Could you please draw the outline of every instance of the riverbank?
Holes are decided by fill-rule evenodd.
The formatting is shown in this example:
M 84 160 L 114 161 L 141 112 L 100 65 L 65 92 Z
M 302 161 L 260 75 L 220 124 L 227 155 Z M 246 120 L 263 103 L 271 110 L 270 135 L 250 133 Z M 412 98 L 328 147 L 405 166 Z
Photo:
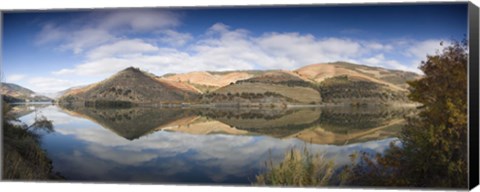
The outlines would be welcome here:
M 117 107 L 121 108 L 138 107 L 148 107 L 171 108 L 236 108 L 240 108 L 263 109 L 278 109 L 301 108 L 308 108 L 331 107 L 357 107 L 355 108 L 364 107 L 382 107 L 405 108 L 411 108 L 421 106 L 417 103 L 399 103 L 401 102 L 384 103 L 378 102 L 380 103 L 365 103 L 361 104 L 347 103 L 329 103 L 307 104 L 299 104 L 277 103 L 207 103 L 209 104 L 201 103 L 130 103 L 127 105 L 123 104 L 118 106 L 114 105 L 93 105 L 81 103 L 70 104 L 60 103 L 54 103 L 57 105 L 64 107 L 86 107 L 109 108 L 113 108 Z
M 46 152 L 40 147 L 40 135 L 31 130 L 38 127 L 47 126 L 53 130 L 52 122 L 45 119 L 40 119 L 30 126 L 23 124 L 12 123 L 11 121 L 13 117 L 6 115 L 10 108 L 6 103 L 2 103 L 3 111 L 3 147 L 2 180 L 63 180 L 64 178 L 58 174 L 52 171 L 53 167 L 52 162 L 47 156 Z

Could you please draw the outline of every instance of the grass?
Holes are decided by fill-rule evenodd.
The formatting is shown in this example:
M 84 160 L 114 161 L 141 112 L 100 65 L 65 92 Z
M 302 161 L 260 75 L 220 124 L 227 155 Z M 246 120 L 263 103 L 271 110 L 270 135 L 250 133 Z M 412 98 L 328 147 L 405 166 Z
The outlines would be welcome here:
M 22 127 L 6 123 L 4 125 L 4 156 L 2 178 L 4 179 L 39 180 L 48 179 L 52 167 L 51 162 L 47 157 L 45 152 L 39 147 L 39 136 L 30 132 Z
M 325 186 L 329 184 L 334 173 L 334 165 L 333 161 L 327 161 L 321 154 L 313 154 L 305 147 L 303 151 L 293 148 L 286 152 L 283 161 L 275 165 L 271 159 L 266 162 L 265 161 L 266 171 L 256 176 L 256 180 L 255 185 L 291 186 L 298 186 L 302 187 L 307 186 Z
M 53 130 L 52 123 L 43 117 L 39 117 L 34 124 L 29 126 L 25 125 L 15 125 L 8 122 L 9 117 L 5 117 L 6 111 L 5 104 L 3 104 L 4 108 L 3 121 L 3 159 L 2 164 L 3 168 L 2 173 L 2 179 L 7 180 L 37 180 L 60 179 L 63 177 L 52 173 L 52 168 L 53 168 L 51 160 L 47 157 L 46 153 L 40 146 L 40 136 L 31 130 L 34 129 L 43 129 L 48 132 Z

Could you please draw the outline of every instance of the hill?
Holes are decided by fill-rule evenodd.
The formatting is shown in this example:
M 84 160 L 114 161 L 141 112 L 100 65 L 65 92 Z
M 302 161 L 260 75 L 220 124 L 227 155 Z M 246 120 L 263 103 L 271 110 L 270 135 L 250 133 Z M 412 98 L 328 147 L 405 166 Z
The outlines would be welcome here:
M 42 95 L 40 95 L 31 90 L 15 84 L 9 83 L 4 83 L 2 82 L 0 87 L 3 99 L 7 102 L 48 102 L 52 101 L 52 99 Z
M 409 103 L 408 96 L 408 91 L 405 89 L 397 88 L 393 88 L 384 83 L 379 83 L 345 75 L 346 76 L 337 76 L 323 80 L 319 85 L 319 90 L 322 94 L 323 102 L 326 103 L 338 104 L 361 105 L 374 104 L 372 103 L 382 104 Z
M 335 62 L 333 63 L 315 64 L 302 67 L 292 72 L 314 82 L 322 96 L 323 103 L 355 105 L 378 104 L 387 104 L 391 105 L 397 103 L 406 103 L 410 102 L 407 97 L 408 91 L 408 86 L 407 82 L 422 77 L 416 73 L 397 70 L 391 70 L 378 67 L 374 67 L 343 62 Z
M 415 73 L 341 62 L 308 65 L 292 71 L 286 70 L 278 70 L 224 71 L 217 72 L 207 71 L 200 71 L 181 74 L 167 74 L 159 77 L 133 68 L 128 68 L 101 82 L 78 88 L 67 90 L 59 101 L 70 103 L 87 103 L 87 105 L 111 105 L 104 103 L 114 101 L 116 105 L 126 106 L 130 103 L 152 104 L 179 103 L 207 104 L 217 106 L 280 107 L 285 107 L 292 104 L 303 105 L 307 104 L 344 105 L 391 105 L 409 103 L 407 96 L 408 92 L 408 81 L 422 77 Z
M 270 71 L 248 79 L 238 81 L 216 90 L 212 93 L 204 94 L 201 101 L 205 103 L 213 103 L 217 105 L 242 105 L 257 106 L 261 107 L 266 106 L 285 106 L 288 104 L 319 104 L 321 101 L 320 93 L 315 88 L 311 82 L 297 75 L 287 71 Z
M 129 67 L 106 79 L 100 82 L 83 87 L 78 89 L 74 89 L 69 91 L 59 98 L 59 103 L 64 104 L 70 104 L 102 107 L 103 106 L 129 106 L 132 104 L 165 104 L 180 103 L 195 100 L 198 96 L 198 92 L 186 86 L 181 86 L 177 83 L 167 82 L 160 80 L 155 76 L 132 67 Z
M 50 93 L 51 97 L 52 98 L 57 99 L 63 96 L 63 95 L 70 94 L 77 90 L 80 90 L 86 87 L 85 85 L 83 86 L 79 86 L 71 87 L 67 89 L 60 91 L 52 93 Z
M 213 103 L 217 105 L 240 105 L 257 106 L 273 104 L 283 106 L 290 104 L 320 104 L 347 105 L 360 105 L 373 104 L 390 105 L 410 102 L 407 97 L 408 91 L 408 81 L 420 78 L 420 75 L 410 72 L 373 67 L 342 62 L 337 62 L 333 63 L 316 64 L 305 66 L 293 71 L 282 70 L 268 71 L 246 79 L 236 81 L 218 89 L 211 93 L 203 95 L 202 102 L 207 103 Z
M 159 78 L 171 81 L 184 83 L 190 85 L 194 87 L 202 93 L 206 93 L 214 91 L 219 88 L 231 84 L 229 83 L 234 83 L 240 80 L 248 79 L 264 73 L 266 71 L 252 70 L 246 71 L 220 71 L 222 72 L 202 71 L 192 72 L 181 74 L 167 74 Z
M 311 80 L 315 82 L 319 83 L 326 79 L 339 76 L 346 76 L 352 79 L 367 81 L 375 83 L 387 85 L 390 88 L 396 90 L 401 90 L 405 91 L 408 86 L 407 81 L 413 80 L 422 77 L 416 73 L 397 70 L 391 70 L 383 68 L 356 64 L 344 62 L 334 62 L 332 63 L 316 64 L 308 65 L 293 71 L 295 73 L 303 77 Z
M 285 84 L 289 84 L 289 82 L 303 82 L 310 83 L 314 82 L 307 78 L 300 76 L 297 74 L 293 72 L 284 70 L 277 70 L 273 71 L 268 71 L 262 74 L 243 80 L 239 80 L 238 82 L 264 83 Z

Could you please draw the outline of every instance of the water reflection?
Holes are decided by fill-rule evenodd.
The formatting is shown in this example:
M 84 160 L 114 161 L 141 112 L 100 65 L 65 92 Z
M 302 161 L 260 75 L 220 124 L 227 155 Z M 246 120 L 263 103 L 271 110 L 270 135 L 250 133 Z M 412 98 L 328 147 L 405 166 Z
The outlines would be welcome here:
M 12 103 L 11 108 L 8 112 L 7 115 L 12 117 L 14 118 L 18 118 L 29 114 L 34 112 L 38 109 L 40 109 L 52 105 L 50 104 L 35 104 L 28 103 L 24 104 L 13 104 Z
M 54 169 L 70 180 L 87 181 L 125 181 L 165 183 L 202 183 L 249 184 L 263 167 L 264 161 L 271 157 L 275 160 L 280 160 L 286 150 L 294 146 L 301 147 L 305 145 L 305 141 L 315 143 L 308 146 L 311 150 L 324 153 L 327 158 L 334 159 L 338 165 L 349 163 L 348 155 L 355 151 L 382 152 L 394 138 L 398 131 L 395 126 L 401 125 L 402 115 L 410 111 L 402 109 L 363 109 L 359 110 L 340 108 L 310 108 L 279 110 L 266 109 L 262 110 L 230 109 L 168 109 L 146 108 L 110 109 L 99 109 L 77 108 L 61 109 L 55 106 L 36 109 L 55 123 L 56 132 L 45 136 L 42 144 L 53 161 Z M 33 118 L 33 113 L 20 118 L 25 122 Z
M 194 117 L 188 110 L 158 108 L 140 107 L 138 108 L 109 108 L 105 109 L 99 108 L 64 108 L 65 111 L 72 115 L 88 119 L 95 122 L 108 129 L 120 136 L 130 140 L 137 139 L 154 131 L 159 130 L 163 127 L 167 127 L 173 124 L 174 125 L 186 123 Z
M 193 108 L 184 109 L 174 108 L 145 108 L 100 109 L 92 108 L 69 108 L 64 110 L 72 115 L 88 119 L 99 124 L 120 136 L 130 140 L 136 139 L 159 130 L 181 132 L 193 134 L 217 134 L 252 135 L 266 135 L 278 138 L 297 138 L 310 143 L 327 144 L 343 144 L 355 142 L 362 142 L 392 137 L 398 134 L 404 122 L 403 116 L 412 110 L 407 108 L 370 108 L 366 107 L 358 108 L 343 107 L 317 108 L 269 109 L 221 108 L 207 108 L 203 109 Z

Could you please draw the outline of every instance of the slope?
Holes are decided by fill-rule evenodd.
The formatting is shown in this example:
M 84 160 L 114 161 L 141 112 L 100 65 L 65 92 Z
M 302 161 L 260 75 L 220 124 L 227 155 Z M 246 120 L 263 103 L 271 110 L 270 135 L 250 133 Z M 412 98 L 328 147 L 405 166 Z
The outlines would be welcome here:
M 248 71 L 224 71 L 220 72 L 204 71 L 200 71 L 192 72 L 181 74 L 167 74 L 159 78 L 166 80 L 177 82 L 181 82 L 192 86 L 203 93 L 211 92 L 217 89 L 238 81 L 254 77 L 265 72 L 265 71 L 250 70 Z
M 321 102 L 321 97 L 319 92 L 315 88 L 311 82 L 297 75 L 287 71 L 270 71 L 248 79 L 238 81 L 230 84 L 202 97 L 202 102 L 209 103 L 235 104 L 236 103 L 248 103 L 254 105 L 266 105 L 277 104 L 284 105 L 292 103 L 299 104 L 316 104 Z
M 345 62 L 332 62 L 334 63 L 314 64 L 305 66 L 298 69 L 293 72 L 301 76 L 311 80 L 315 82 L 319 83 L 328 78 L 340 76 L 347 76 L 352 79 L 355 79 L 373 82 L 375 83 L 387 85 L 390 89 L 397 90 L 405 90 L 408 86 L 407 81 L 415 80 L 421 77 L 420 75 L 415 73 L 397 70 L 391 70 L 383 68 L 349 63 Z
M 15 84 L 11 83 L 6 83 L 2 82 L 1 85 L 1 93 L 3 98 L 8 102 L 36 102 L 47 101 L 51 101 L 52 99 L 42 95 L 40 95 L 31 90 Z
M 198 96 L 198 92 L 192 89 L 172 83 L 159 80 L 154 76 L 139 70 L 139 69 L 131 67 L 121 71 L 107 79 L 97 83 L 78 89 L 74 89 L 68 92 L 59 99 L 60 103 L 77 104 L 82 104 L 95 103 L 95 105 L 105 102 L 115 102 L 119 103 L 123 102 L 139 104 L 150 104 L 154 103 L 158 104 L 165 103 L 178 103 L 193 100 Z

